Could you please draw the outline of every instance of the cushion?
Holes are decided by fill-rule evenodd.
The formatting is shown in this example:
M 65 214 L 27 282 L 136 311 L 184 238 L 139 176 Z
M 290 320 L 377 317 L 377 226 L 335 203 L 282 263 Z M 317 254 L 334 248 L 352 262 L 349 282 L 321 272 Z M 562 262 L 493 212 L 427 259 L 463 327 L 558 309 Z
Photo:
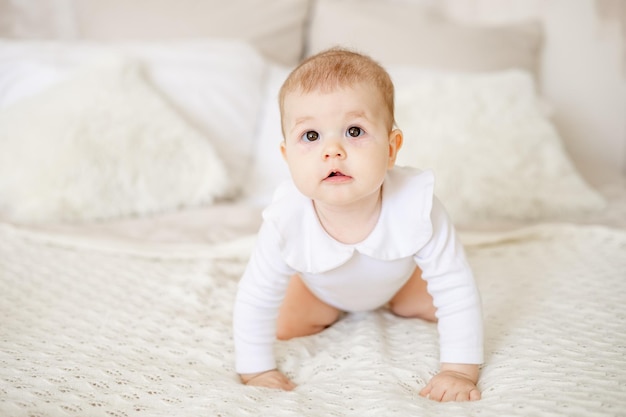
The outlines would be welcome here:
M 604 200 L 598 193 L 587 185 L 576 170 L 563 148 L 560 138 L 554 126 L 544 114 L 535 93 L 532 76 L 526 72 L 518 70 L 478 74 L 438 74 L 397 67 L 390 70 L 397 88 L 396 105 L 396 117 L 398 125 L 404 132 L 404 145 L 398 156 L 397 164 L 435 170 L 436 192 L 458 225 L 465 225 L 497 220 L 545 220 L 604 208 Z
M 384 2 L 369 0 L 318 0 L 313 10 L 308 35 L 307 55 L 310 55 L 336 45 L 352 48 L 369 55 L 384 65 L 406 65 L 458 71 L 491 71 L 518 68 L 537 74 L 542 41 L 541 25 L 534 21 L 495 26 L 471 26 L 447 20 L 422 5 L 388 1 Z
M 289 170 L 280 150 L 280 145 L 283 140 L 281 128 L 278 98 L 280 88 L 293 68 L 276 65 L 269 65 L 268 73 L 259 126 L 255 138 L 255 157 L 251 166 L 251 174 L 245 188 L 244 193 L 246 201 L 257 206 L 265 206 L 271 202 L 274 190 L 280 183 L 289 178 Z
M 256 129 L 264 82 L 266 62 L 253 47 L 242 41 L 198 40 L 194 41 L 95 43 L 91 42 L 33 41 L 0 41 L 0 109 L 20 99 L 38 93 L 43 89 L 68 78 L 76 69 L 102 55 L 120 53 L 141 61 L 145 77 L 169 104 L 190 124 L 211 140 L 212 145 L 229 172 L 232 195 L 237 194 L 249 176 L 254 134 Z
M 40 92 L 18 100 L 0 111 L 0 211 L 11 219 L 21 222 L 61 221 L 78 221 L 144 214 L 209 203 L 228 192 L 229 176 L 209 140 L 186 122 L 153 88 L 142 76 L 140 65 L 119 55 L 110 55 L 81 69 L 75 75 Z

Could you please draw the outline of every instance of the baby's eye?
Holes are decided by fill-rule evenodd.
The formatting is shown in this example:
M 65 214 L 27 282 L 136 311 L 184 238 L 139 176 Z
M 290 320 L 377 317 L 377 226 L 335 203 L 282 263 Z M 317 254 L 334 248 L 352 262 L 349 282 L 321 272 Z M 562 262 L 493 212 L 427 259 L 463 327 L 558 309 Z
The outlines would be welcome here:
M 363 130 L 361 128 L 353 126 L 353 127 L 348 128 L 347 133 L 350 137 L 358 137 L 362 135 L 363 134 Z
M 313 142 L 319 139 L 319 135 L 318 132 L 314 131 L 307 131 L 307 132 L 303 134 L 302 139 L 303 140 L 306 142 Z

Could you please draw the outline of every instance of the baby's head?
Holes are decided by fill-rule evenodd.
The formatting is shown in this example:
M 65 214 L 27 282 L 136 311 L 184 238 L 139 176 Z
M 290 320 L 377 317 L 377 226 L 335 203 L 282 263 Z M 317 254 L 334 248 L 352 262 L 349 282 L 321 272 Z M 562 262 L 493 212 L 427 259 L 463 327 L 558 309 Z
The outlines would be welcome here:
M 384 69 L 369 57 L 342 49 L 331 49 L 307 59 L 290 74 L 280 91 L 281 126 L 285 140 L 281 144 L 281 152 L 288 165 L 293 181 L 302 194 L 312 199 L 318 204 L 327 204 L 335 206 L 353 204 L 357 207 L 366 207 L 368 199 L 378 201 L 382 184 L 388 170 L 394 166 L 397 153 L 402 144 L 403 137 L 400 129 L 394 129 L 394 89 L 390 77 Z
M 279 95 L 279 102 L 281 118 L 281 125 L 284 133 L 285 96 L 292 93 L 328 92 L 364 83 L 372 85 L 380 94 L 384 111 L 383 116 L 390 132 L 395 124 L 394 115 L 394 87 L 389 75 L 384 68 L 368 56 L 340 48 L 333 48 L 312 56 L 303 61 L 288 77 L 281 88 Z

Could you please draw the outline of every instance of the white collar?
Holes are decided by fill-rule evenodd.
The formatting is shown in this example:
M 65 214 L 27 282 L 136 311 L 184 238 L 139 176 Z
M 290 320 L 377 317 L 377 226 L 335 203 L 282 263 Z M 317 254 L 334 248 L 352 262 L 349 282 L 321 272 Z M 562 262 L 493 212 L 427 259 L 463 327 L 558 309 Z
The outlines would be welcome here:
M 272 204 L 263 212 L 264 220 L 272 224 L 278 233 L 280 252 L 285 262 L 294 270 L 306 273 L 323 273 L 344 264 L 351 258 L 355 250 L 364 255 L 380 260 L 393 260 L 414 255 L 422 248 L 432 235 L 431 213 L 434 187 L 434 177 L 431 171 L 422 171 L 412 168 L 396 167 L 387 173 L 383 184 L 381 212 L 378 222 L 368 237 L 356 244 L 345 244 L 337 241 L 325 231 L 319 221 L 311 200 L 300 193 L 291 181 L 285 182 L 276 190 Z

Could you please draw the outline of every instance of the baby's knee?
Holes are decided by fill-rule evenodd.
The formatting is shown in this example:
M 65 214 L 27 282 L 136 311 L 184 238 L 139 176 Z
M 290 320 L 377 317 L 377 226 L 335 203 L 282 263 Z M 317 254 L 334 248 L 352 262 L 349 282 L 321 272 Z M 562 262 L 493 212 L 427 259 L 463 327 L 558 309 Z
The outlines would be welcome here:
M 279 340 L 289 340 L 295 337 L 295 333 L 296 333 L 293 329 L 283 323 L 279 323 L 276 330 L 276 338 Z
M 395 315 L 404 318 L 419 318 L 431 322 L 437 322 L 436 312 L 437 310 L 433 305 L 414 303 L 416 304 L 402 303 L 397 303 L 389 302 L 389 310 Z
M 394 315 L 405 318 L 411 318 L 415 313 L 415 308 L 411 306 L 410 308 L 406 303 L 396 303 L 390 302 L 388 306 L 389 309 Z
M 305 326 L 301 324 L 291 325 L 287 324 L 283 322 L 283 323 L 278 326 L 276 332 L 276 338 L 283 341 L 292 339 L 297 337 L 301 337 L 316 334 L 324 330 L 328 326 L 318 325 L 311 325 Z

